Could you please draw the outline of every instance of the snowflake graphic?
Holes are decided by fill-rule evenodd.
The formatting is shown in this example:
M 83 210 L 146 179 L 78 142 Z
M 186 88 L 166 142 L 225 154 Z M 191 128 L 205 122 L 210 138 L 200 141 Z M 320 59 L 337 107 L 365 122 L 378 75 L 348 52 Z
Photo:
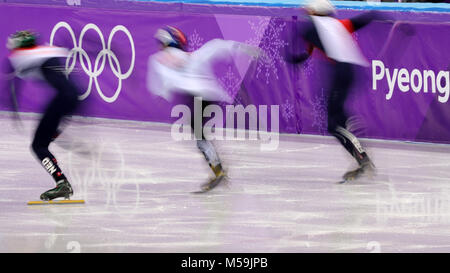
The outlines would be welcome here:
M 296 110 L 297 114 L 297 118 L 298 117 L 295 123 L 296 123 L 293 132 L 300 133 L 303 131 L 302 116 L 303 116 L 302 111 L 302 107 L 300 106 L 298 106 Z M 297 79 L 296 89 L 294 96 L 296 102 L 300 102 L 296 105 L 304 105 L 301 102 L 304 98 L 304 93 L 299 82 L 302 79 Z
M 198 33 L 196 29 L 194 29 L 194 32 L 190 35 L 188 37 L 188 51 L 192 52 L 198 49 L 204 44 L 204 40 Z
M 308 77 L 312 75 L 313 73 L 313 63 L 312 58 L 308 58 L 304 63 L 303 66 L 303 70 L 305 74 L 306 77 Z
M 281 113 L 284 120 L 287 122 L 294 117 L 295 113 L 294 110 L 294 106 L 286 99 L 285 103 L 283 104 L 282 105 L 282 113 Z
M 315 96 L 315 97 L 312 102 L 312 109 L 313 121 L 312 126 L 318 129 L 319 133 L 323 135 L 325 135 L 325 134 L 327 130 L 327 111 L 326 107 L 327 103 L 327 97 L 324 93 L 324 89 L 322 88 L 320 94 Z
M 231 66 L 228 66 L 227 72 L 226 72 L 224 76 L 220 77 L 218 80 L 220 84 L 225 90 L 230 97 L 234 98 L 235 102 L 235 103 L 239 104 L 241 103 L 236 101 L 240 99 L 236 96 L 240 88 L 241 78 L 234 73 Z M 225 102 L 220 102 L 219 104 L 224 107 L 226 107 L 227 103 Z
M 234 100 L 234 104 L 237 105 L 245 105 L 245 102 L 241 95 L 238 94 L 235 98 Z
M 232 106 L 243 105 L 245 108 L 245 104 L 243 99 L 238 93 L 234 98 L 234 99 L 233 103 L 221 102 L 219 102 L 219 105 L 222 106 L 223 110 L 224 108 L 227 115 L 231 110 L 226 108 L 227 105 L 234 105 Z
M 259 17 L 257 23 L 250 21 L 248 22 L 255 34 L 255 37 L 246 41 L 247 44 L 260 48 L 264 53 L 256 59 L 257 65 L 256 77 L 258 78 L 262 73 L 266 80 L 266 84 L 268 84 L 272 73 L 274 74 L 276 79 L 278 79 L 278 71 L 277 64 L 285 64 L 279 50 L 289 44 L 280 38 L 280 34 L 286 25 L 286 22 L 282 23 L 277 20 L 273 20 L 269 17 Z
M 221 85 L 227 92 L 231 97 L 234 97 L 237 93 L 239 89 L 241 80 L 239 76 L 236 76 L 234 72 L 233 73 L 232 68 L 230 65 L 225 75 L 220 78 L 219 77 L 219 82 Z

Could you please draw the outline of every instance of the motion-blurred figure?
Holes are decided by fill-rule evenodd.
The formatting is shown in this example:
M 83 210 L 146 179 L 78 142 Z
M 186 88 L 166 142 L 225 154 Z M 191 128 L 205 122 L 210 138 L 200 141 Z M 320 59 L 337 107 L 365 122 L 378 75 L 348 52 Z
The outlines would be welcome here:
M 351 33 L 360 29 L 375 19 L 383 19 L 379 13 L 373 12 L 368 12 L 350 19 L 340 20 L 333 17 L 335 10 L 334 6 L 327 0 L 314 0 L 305 7 L 308 13 L 308 20 L 298 22 L 297 31 L 303 43 L 303 47 L 298 54 L 288 53 L 286 57 L 288 62 L 296 64 L 301 63 L 310 57 L 314 48 L 321 50 L 330 60 L 329 64 L 332 68 L 332 74 L 329 80 L 332 84 L 328 94 L 327 110 L 328 120 L 328 132 L 337 138 L 345 148 L 356 160 L 359 165 L 357 169 L 345 173 L 343 177 L 344 181 L 352 180 L 357 178 L 368 171 L 374 171 L 374 166 L 366 152 L 356 137 L 347 129 L 348 117 L 344 106 L 355 78 L 355 72 L 358 67 L 369 66 L 358 45 L 351 35 Z
M 68 199 L 73 193 L 72 187 L 60 168 L 55 157 L 49 150 L 49 146 L 52 141 L 56 139 L 61 132 L 58 128 L 63 117 L 72 113 L 76 108 L 78 104 L 78 93 L 77 89 L 73 83 L 67 79 L 64 73 L 64 67 L 60 62 L 60 58 L 66 58 L 69 52 L 63 48 L 38 45 L 36 39 L 36 34 L 29 31 L 18 31 L 8 37 L 7 43 L 7 47 L 10 51 L 8 58 L 8 67 L 10 78 L 11 89 L 13 97 L 17 98 L 16 94 L 19 90 L 16 78 L 23 79 L 36 79 L 45 82 L 51 87 L 57 91 L 56 95 L 49 103 L 37 127 L 32 143 L 32 150 L 43 166 L 53 178 L 57 186 L 41 194 L 40 199 L 45 201 L 61 197 Z
M 202 191 L 207 191 L 217 186 L 226 176 L 219 157 L 214 147 L 210 141 L 206 140 L 203 134 L 203 111 L 206 106 L 215 102 L 223 101 L 231 104 L 234 101 L 220 85 L 217 81 L 212 69 L 212 62 L 221 58 L 228 57 L 234 52 L 238 51 L 253 55 L 258 55 L 258 49 L 237 42 L 218 39 L 211 40 L 205 44 L 199 49 L 193 52 L 186 52 L 187 42 L 186 36 L 179 29 L 170 26 L 158 30 L 155 36 L 162 49 L 149 57 L 148 67 L 147 86 L 151 92 L 172 102 L 173 93 L 183 94 L 187 97 L 191 104 L 194 100 L 194 97 L 202 97 L 201 126 L 201 130 L 195 130 L 194 121 L 196 119 L 194 111 L 192 111 L 191 122 L 191 126 L 197 141 L 197 146 L 204 156 L 215 175 L 214 179 L 202 185 Z

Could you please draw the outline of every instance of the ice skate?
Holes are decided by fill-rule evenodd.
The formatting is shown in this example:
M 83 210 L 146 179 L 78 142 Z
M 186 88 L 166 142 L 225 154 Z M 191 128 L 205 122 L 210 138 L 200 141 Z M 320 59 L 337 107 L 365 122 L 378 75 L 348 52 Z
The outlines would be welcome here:
M 72 194 L 73 196 L 73 191 L 71 186 L 69 182 L 67 180 L 63 180 L 58 182 L 56 187 L 45 192 L 41 194 L 40 199 L 44 201 L 48 201 L 52 200 L 56 198 L 63 197 L 68 200 Z
M 351 181 L 357 180 L 358 179 L 364 175 L 368 175 L 369 177 L 373 176 L 374 170 L 375 172 L 375 167 L 373 163 L 368 159 L 368 160 L 360 164 L 360 165 L 357 169 L 350 171 L 346 172 L 343 176 L 343 181 L 339 182 L 340 184 L 345 183 Z
M 216 165 L 218 166 L 211 166 L 211 168 L 215 174 L 216 177 L 212 179 L 208 182 L 204 184 L 201 186 L 201 190 L 194 193 L 202 193 L 207 192 L 213 189 L 219 185 L 219 184 L 225 180 L 227 176 L 222 167 L 221 164 Z
M 211 190 L 220 184 L 226 177 L 226 175 L 224 174 L 221 175 L 213 179 L 207 183 L 206 183 L 201 186 L 201 191 L 199 192 L 207 192 Z

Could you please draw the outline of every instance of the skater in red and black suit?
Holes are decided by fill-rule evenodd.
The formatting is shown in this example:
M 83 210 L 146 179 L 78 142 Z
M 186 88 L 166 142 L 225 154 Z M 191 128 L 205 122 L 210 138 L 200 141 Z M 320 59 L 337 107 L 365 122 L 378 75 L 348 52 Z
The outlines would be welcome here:
M 303 49 L 297 54 L 287 53 L 286 60 L 291 63 L 298 64 L 310 57 L 314 48 L 318 49 L 324 53 L 330 61 L 329 63 L 332 68 L 332 74 L 330 78 L 331 86 L 328 95 L 327 109 L 328 131 L 331 135 L 335 136 L 350 154 L 355 158 L 359 165 L 357 169 L 345 173 L 343 177 L 344 181 L 355 179 L 370 170 L 374 170 L 374 166 L 369 157 L 357 138 L 346 128 L 348 117 L 344 105 L 347 99 L 355 78 L 355 70 L 361 66 L 368 66 L 368 62 L 361 52 L 358 45 L 351 35 L 352 32 L 356 31 L 365 26 L 375 19 L 379 20 L 385 19 L 380 13 L 374 12 L 368 12 L 350 19 L 340 20 L 332 17 L 335 10 L 332 4 L 327 0 L 316 0 L 309 3 L 306 7 L 308 14 L 308 20 L 299 22 L 296 26 L 299 35 L 303 42 Z
M 51 200 L 60 197 L 69 198 L 73 193 L 72 188 L 67 178 L 58 165 L 56 158 L 49 150 L 49 144 L 61 133 L 58 129 L 60 123 L 64 117 L 73 113 L 78 104 L 78 91 L 74 84 L 65 77 L 60 59 L 68 57 L 68 51 L 63 48 L 38 45 L 36 41 L 36 34 L 29 31 L 18 31 L 8 37 L 8 41 L 7 46 L 10 51 L 8 58 L 8 67 L 10 78 L 11 87 L 14 92 L 14 98 L 17 90 L 16 79 L 36 79 L 41 80 L 57 91 L 56 95 L 51 101 L 43 114 L 35 133 L 31 147 L 33 152 L 46 170 L 52 176 L 57 186 L 41 194 L 40 200 Z

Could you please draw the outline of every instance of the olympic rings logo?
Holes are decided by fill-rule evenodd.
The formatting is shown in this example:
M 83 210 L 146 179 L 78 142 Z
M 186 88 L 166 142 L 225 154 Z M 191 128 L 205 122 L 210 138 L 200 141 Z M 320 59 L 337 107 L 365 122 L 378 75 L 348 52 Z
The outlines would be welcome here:
M 131 74 L 133 70 L 135 61 L 135 48 L 133 39 L 129 30 L 124 25 L 117 25 L 110 32 L 107 44 L 105 46 L 105 40 L 101 31 L 95 24 L 90 23 L 85 26 L 80 33 L 79 42 L 77 43 L 74 32 L 70 25 L 65 22 L 59 22 L 54 27 L 51 33 L 50 40 L 50 45 L 53 45 L 55 34 L 61 28 L 65 28 L 69 33 L 73 42 L 73 47 L 69 52 L 65 65 L 66 75 L 68 76 L 74 69 L 77 59 L 77 55 L 79 55 L 79 60 L 82 68 L 89 77 L 89 82 L 86 92 L 79 97 L 80 100 L 84 100 L 91 92 L 93 81 L 99 94 L 104 101 L 110 103 L 114 102 L 120 94 L 122 87 L 122 81 L 128 78 Z M 119 31 L 121 31 L 127 35 L 131 46 L 132 57 L 129 69 L 124 73 L 122 73 L 119 61 L 116 55 L 111 49 L 111 43 L 114 36 Z M 119 81 L 118 86 L 113 96 L 109 97 L 103 93 L 99 85 L 97 77 L 103 72 L 105 65 L 105 58 L 107 55 L 110 68 Z M 83 38 L 86 32 L 91 29 L 97 32 L 102 45 L 102 50 L 98 53 L 93 66 L 86 51 L 82 47 Z

